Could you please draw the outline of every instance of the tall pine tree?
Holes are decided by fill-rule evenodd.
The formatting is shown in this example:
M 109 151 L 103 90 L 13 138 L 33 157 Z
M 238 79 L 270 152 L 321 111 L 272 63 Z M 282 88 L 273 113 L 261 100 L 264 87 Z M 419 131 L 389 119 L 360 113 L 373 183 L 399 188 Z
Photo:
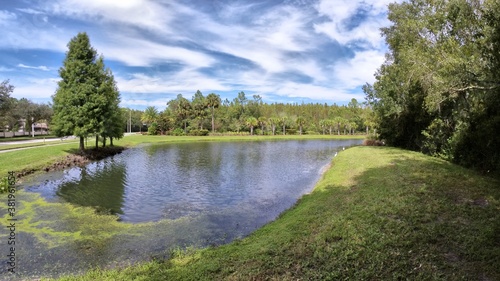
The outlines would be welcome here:
M 116 126 L 122 126 L 121 121 L 116 115 L 121 114 L 118 108 L 119 94 L 110 70 L 105 68 L 102 57 L 98 58 L 96 50 L 92 48 L 88 35 L 80 32 L 76 37 L 72 38 L 68 44 L 68 52 L 59 73 L 62 79 L 58 84 L 58 88 L 53 98 L 54 117 L 52 126 L 56 135 L 61 136 L 75 135 L 80 138 L 79 150 L 84 151 L 84 139 L 94 134 L 97 140 L 99 135 L 110 137 L 120 137 L 124 132 L 119 133 L 110 123 L 117 122 Z M 96 140 L 96 149 L 98 144 Z

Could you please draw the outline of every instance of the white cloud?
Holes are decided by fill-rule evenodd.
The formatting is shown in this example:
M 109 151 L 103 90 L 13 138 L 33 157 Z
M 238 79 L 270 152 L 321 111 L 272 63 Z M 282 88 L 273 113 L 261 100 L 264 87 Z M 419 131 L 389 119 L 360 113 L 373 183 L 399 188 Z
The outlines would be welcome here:
M 317 7 L 318 13 L 328 17 L 329 21 L 313 25 L 316 33 L 323 33 L 343 45 L 357 41 L 364 41 L 369 44 L 368 48 L 379 48 L 383 43 L 379 28 L 390 25 L 385 16 L 386 8 L 388 4 L 395 1 L 384 0 L 372 1 L 368 2 L 361 0 L 341 0 L 337 1 L 321 0 Z M 367 19 L 360 23 L 355 27 L 351 29 L 346 27 L 345 21 L 356 15 L 362 9 L 366 15 Z
M 95 45 L 99 52 L 105 53 L 105 58 L 122 62 L 130 66 L 150 66 L 157 63 L 166 62 L 180 62 L 195 67 L 206 67 L 211 65 L 215 61 L 211 57 L 200 52 L 192 51 L 188 49 L 179 47 L 166 45 L 138 38 L 130 38 L 118 36 L 108 38 L 111 40 L 104 42 L 100 42 Z
M 341 62 L 334 66 L 335 75 L 337 80 L 341 83 L 342 87 L 349 88 L 353 88 L 364 85 L 366 83 L 373 83 L 375 79 L 374 76 L 376 70 L 381 66 L 385 59 L 384 52 L 373 50 L 368 51 L 358 52 L 353 58 L 347 61 Z
M 30 66 L 22 64 L 18 64 L 17 66 L 21 68 L 32 69 L 45 71 L 49 71 L 50 69 L 46 66 Z
M 84 1 L 76 0 L 60 0 L 47 3 L 45 8 L 52 13 L 65 16 L 88 20 L 94 20 L 108 22 L 115 22 L 128 25 L 139 26 L 148 29 L 165 32 L 168 26 L 169 21 L 174 15 L 174 11 L 165 7 L 156 1 L 144 0 L 122 0 L 118 1 L 112 0 L 88 0 Z
M 12 96 L 16 98 L 39 99 L 50 99 L 53 94 L 54 94 L 57 87 L 58 78 L 29 79 L 26 81 L 14 78 L 13 77 L 11 85 L 16 85 Z
M 139 99 L 122 99 L 121 104 L 120 102 L 120 107 L 141 106 L 154 106 L 161 111 L 167 107 L 167 104 L 170 99 L 155 99 L 151 100 Z

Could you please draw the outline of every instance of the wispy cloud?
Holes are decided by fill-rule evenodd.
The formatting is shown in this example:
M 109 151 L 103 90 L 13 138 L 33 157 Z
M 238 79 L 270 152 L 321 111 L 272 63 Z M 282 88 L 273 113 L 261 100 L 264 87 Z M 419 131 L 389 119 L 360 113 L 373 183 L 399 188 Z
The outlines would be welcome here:
M 50 69 L 46 66 L 30 66 L 23 64 L 18 64 L 17 66 L 21 68 L 32 69 L 45 71 L 49 71 Z
M 137 106 L 164 104 L 180 92 L 190 97 L 198 88 L 203 92 L 231 93 L 242 91 L 278 100 L 296 101 L 301 99 L 342 103 L 354 97 L 363 99 L 360 87 L 366 82 L 373 82 L 373 75 L 384 59 L 385 45 L 378 29 L 389 24 L 386 18 L 387 4 L 393 0 L 343 0 L 227 1 L 223 0 L 205 1 L 201 0 L 181 1 L 126 0 L 122 1 L 104 0 L 55 0 L 47 2 L 35 2 L 28 6 L 23 2 L 13 2 L 10 9 L 0 10 L 0 25 L 4 30 L 0 44 L 0 49 L 7 50 L 9 54 L 0 54 L 0 59 L 8 59 L 14 68 L 13 75 L 32 75 L 34 79 L 49 79 L 48 75 L 57 76 L 53 53 L 58 53 L 58 62 L 67 50 L 66 43 L 80 31 L 88 32 L 92 44 L 112 68 L 122 95 L 122 105 Z M 21 78 L 17 80 L 22 93 L 34 92 L 37 83 Z M 47 97 L 55 91 L 56 83 L 45 83 L 41 95 Z M 38 71 L 25 71 L 25 69 L 42 70 Z

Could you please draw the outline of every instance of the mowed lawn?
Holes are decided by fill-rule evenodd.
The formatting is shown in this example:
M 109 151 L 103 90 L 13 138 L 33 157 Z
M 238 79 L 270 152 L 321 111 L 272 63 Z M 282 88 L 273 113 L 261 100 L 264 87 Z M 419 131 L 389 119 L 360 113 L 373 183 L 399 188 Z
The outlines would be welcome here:
M 97 269 L 79 277 L 66 277 L 61 280 L 407 280 L 500 280 L 500 185 L 499 181 L 449 163 L 417 153 L 386 147 L 354 147 L 341 152 L 333 159 L 332 166 L 323 176 L 312 193 L 303 197 L 293 208 L 285 212 L 275 221 L 268 224 L 247 237 L 222 246 L 203 249 L 180 249 L 170 253 L 172 259 L 147 262 L 120 269 L 106 270 Z

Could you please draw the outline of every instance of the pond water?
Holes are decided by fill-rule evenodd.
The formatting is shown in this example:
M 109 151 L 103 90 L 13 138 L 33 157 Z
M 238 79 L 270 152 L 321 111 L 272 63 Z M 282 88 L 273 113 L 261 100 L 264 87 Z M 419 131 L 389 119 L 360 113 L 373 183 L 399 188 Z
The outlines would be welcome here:
M 181 143 L 143 146 L 126 150 L 122 154 L 92 163 L 82 168 L 72 168 L 65 171 L 46 174 L 25 185 L 19 194 L 18 229 L 16 233 L 19 277 L 48 276 L 80 272 L 94 266 L 113 267 L 157 257 L 167 257 L 169 250 L 190 246 L 199 247 L 222 244 L 245 236 L 273 219 L 296 202 L 298 198 L 312 189 L 322 170 L 342 148 L 360 144 L 362 140 L 308 140 L 302 141 L 213 142 Z M 0 207 L 0 215 L 7 217 L 6 208 Z M 11 277 L 3 270 L 0 277 Z

